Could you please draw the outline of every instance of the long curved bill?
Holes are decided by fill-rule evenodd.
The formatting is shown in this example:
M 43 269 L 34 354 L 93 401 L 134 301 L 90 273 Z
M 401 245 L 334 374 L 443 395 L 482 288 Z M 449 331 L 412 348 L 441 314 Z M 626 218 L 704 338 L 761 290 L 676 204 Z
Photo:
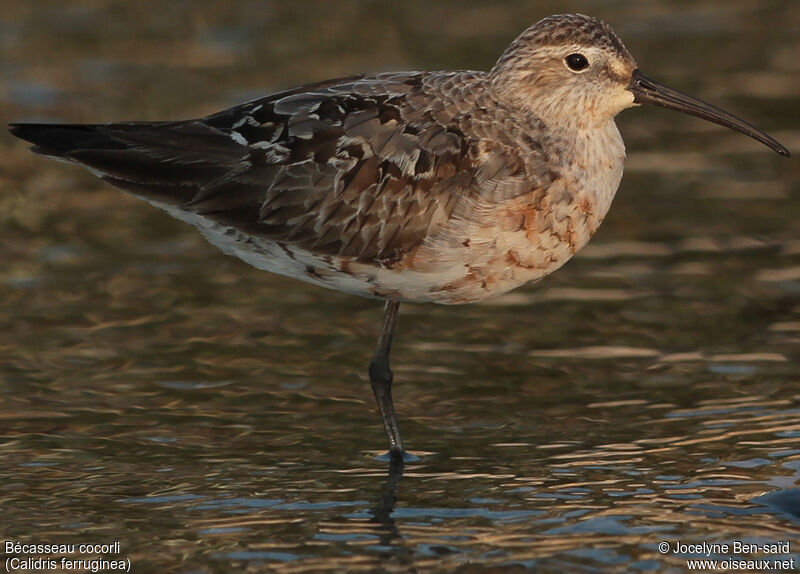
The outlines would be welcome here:
M 740 132 L 762 143 L 781 155 L 789 158 L 790 154 L 786 148 L 772 137 L 745 121 L 715 106 L 668 87 L 646 76 L 637 69 L 633 72 L 631 82 L 628 89 L 634 94 L 634 102 L 640 104 L 647 103 L 675 110 L 707 120 Z

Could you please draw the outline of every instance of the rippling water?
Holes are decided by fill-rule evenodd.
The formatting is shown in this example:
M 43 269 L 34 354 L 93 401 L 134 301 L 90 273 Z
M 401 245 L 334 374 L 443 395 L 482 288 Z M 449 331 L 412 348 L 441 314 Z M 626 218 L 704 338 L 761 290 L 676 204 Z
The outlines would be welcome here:
M 659 109 L 626 111 L 619 121 L 630 152 L 623 186 L 604 226 L 587 249 L 551 278 L 484 304 L 462 307 L 402 306 L 393 357 L 397 401 L 406 443 L 421 458 L 399 475 L 375 460 L 385 441 L 365 374 L 381 317 L 380 305 L 256 271 L 206 245 L 195 231 L 69 167 L 34 157 L 8 135 L 0 135 L 0 426 L 2 539 L 31 543 L 119 543 L 138 572 L 419 570 L 686 571 L 685 554 L 659 552 L 658 543 L 789 542 L 793 558 L 800 547 L 800 346 L 800 168 L 737 134 Z M 4 120 L 98 121 L 192 117 L 290 84 L 366 70 L 487 67 L 524 26 L 549 13 L 575 9 L 609 19 L 648 74 L 748 117 L 800 154 L 800 4 L 788 2 L 524 2 L 209 2 L 142 3 L 4 1 L 0 21 L 0 116 Z M 715 552 L 718 559 L 749 557 Z

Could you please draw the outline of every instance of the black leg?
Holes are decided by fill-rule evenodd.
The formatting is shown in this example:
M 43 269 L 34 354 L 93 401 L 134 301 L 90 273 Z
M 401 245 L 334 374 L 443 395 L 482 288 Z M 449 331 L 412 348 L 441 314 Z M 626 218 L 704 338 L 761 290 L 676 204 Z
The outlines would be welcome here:
M 389 363 L 389 356 L 399 305 L 398 301 L 386 301 L 384 320 L 377 347 L 369 365 L 369 372 L 371 384 L 389 441 L 389 453 L 391 458 L 402 460 L 404 451 L 396 418 L 391 391 L 393 376 Z

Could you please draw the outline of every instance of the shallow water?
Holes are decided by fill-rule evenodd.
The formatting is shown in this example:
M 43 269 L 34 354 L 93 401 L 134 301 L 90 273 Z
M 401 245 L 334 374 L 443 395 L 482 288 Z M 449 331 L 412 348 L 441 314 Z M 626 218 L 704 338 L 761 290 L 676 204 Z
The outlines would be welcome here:
M 381 305 L 259 272 L 210 248 L 195 231 L 70 167 L 34 157 L 8 135 L 0 135 L 0 429 L 0 538 L 25 543 L 119 543 L 136 572 L 537 570 L 542 571 L 687 571 L 686 554 L 671 551 L 676 543 L 789 542 L 789 557 L 800 565 L 800 233 L 800 170 L 796 159 L 784 160 L 743 136 L 659 109 L 626 111 L 619 122 L 630 153 L 623 185 L 604 227 L 582 253 L 552 277 L 484 304 L 461 307 L 403 305 L 392 356 L 400 421 L 408 447 L 421 458 L 399 475 L 375 459 L 385 444 L 365 373 L 381 318 Z M 526 24 L 566 7 L 559 2 L 237 2 L 115 3 L 4 0 L 0 18 L 0 117 L 4 120 L 108 121 L 196 116 L 295 83 L 367 70 L 487 67 Z M 746 116 L 800 154 L 800 4 L 787 2 L 605 2 L 584 0 L 567 7 L 609 19 L 648 74 Z M 711 558 L 746 559 L 750 555 L 716 550 Z

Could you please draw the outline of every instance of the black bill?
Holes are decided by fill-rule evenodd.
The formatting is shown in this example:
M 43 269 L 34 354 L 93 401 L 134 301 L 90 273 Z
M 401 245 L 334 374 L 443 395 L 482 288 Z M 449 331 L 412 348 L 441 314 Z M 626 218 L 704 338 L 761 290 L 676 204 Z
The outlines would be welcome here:
M 634 95 L 634 102 L 640 104 L 648 103 L 679 111 L 691 115 L 722 125 L 745 134 L 769 147 L 781 155 L 789 157 L 790 153 L 785 147 L 772 137 L 743 120 L 715 106 L 668 87 L 646 76 L 637 69 L 633 72 L 629 89 Z

